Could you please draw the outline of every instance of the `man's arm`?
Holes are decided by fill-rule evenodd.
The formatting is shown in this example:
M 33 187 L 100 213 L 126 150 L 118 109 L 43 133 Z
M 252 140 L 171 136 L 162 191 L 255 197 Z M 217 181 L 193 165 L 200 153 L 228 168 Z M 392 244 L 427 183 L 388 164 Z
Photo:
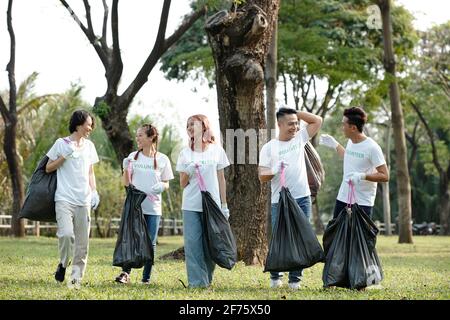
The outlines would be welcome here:
M 298 120 L 302 120 L 309 124 L 306 127 L 310 138 L 317 134 L 320 129 L 322 125 L 322 119 L 321 117 L 308 112 L 301 111 L 297 113 L 297 116 Z
M 377 172 L 372 174 L 366 174 L 366 176 L 365 180 L 373 182 L 388 182 L 389 180 L 389 171 L 386 164 L 383 164 L 383 165 L 376 167 Z

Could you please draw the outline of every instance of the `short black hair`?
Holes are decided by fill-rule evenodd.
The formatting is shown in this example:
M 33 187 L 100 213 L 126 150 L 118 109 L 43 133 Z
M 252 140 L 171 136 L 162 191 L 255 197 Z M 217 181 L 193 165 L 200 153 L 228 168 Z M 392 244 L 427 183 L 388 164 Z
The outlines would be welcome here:
M 295 109 L 282 107 L 276 113 L 277 122 L 281 117 L 282 117 L 288 114 L 297 114 L 297 111 Z
M 356 126 L 359 132 L 363 132 L 363 128 L 367 121 L 367 115 L 365 111 L 360 107 L 353 107 L 344 110 L 344 115 L 348 120 L 348 124 Z
M 70 119 L 69 126 L 69 132 L 72 133 L 76 131 L 77 126 L 82 125 L 83 125 L 86 121 L 89 116 L 92 120 L 92 128 L 96 127 L 95 126 L 95 119 L 88 111 L 82 110 L 76 110 L 72 115 Z

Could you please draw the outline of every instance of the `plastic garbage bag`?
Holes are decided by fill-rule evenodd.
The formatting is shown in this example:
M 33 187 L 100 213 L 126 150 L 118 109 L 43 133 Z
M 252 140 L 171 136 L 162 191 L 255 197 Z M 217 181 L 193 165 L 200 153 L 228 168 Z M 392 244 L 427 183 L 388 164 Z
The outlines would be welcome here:
M 318 191 L 323 183 L 325 178 L 325 172 L 319 155 L 312 144 L 308 141 L 305 146 L 305 162 L 308 180 L 309 187 L 311 192 L 311 196 L 313 197 L 317 196 Z
M 210 194 L 206 189 L 205 183 L 198 167 L 196 167 L 196 175 L 199 183 L 199 187 L 202 195 L 202 203 L 203 215 L 202 222 L 206 241 L 204 242 L 205 248 L 214 262 L 221 267 L 231 270 L 237 261 L 237 248 L 234 235 L 233 235 L 230 224 L 223 214 L 221 210 Z
M 352 205 L 349 205 L 342 210 L 336 219 L 331 220 L 326 229 L 323 238 L 323 243 L 326 256 L 326 260 L 322 278 L 325 287 L 334 286 L 356 289 L 361 289 L 371 285 L 379 284 L 383 278 L 383 273 L 380 261 L 375 247 L 376 243 L 376 237 L 379 231 L 371 219 L 361 208 L 356 202 Z M 352 185 L 350 185 L 350 192 L 354 194 L 354 190 Z M 348 203 L 354 202 L 350 200 Z
M 19 218 L 25 218 L 30 220 L 48 222 L 56 222 L 55 201 L 54 199 L 57 186 L 57 176 L 56 171 L 47 174 L 45 170 L 49 158 L 45 155 L 37 166 L 31 178 L 27 191 L 24 203 L 19 214 Z
M 145 219 L 143 215 L 141 205 L 147 196 L 145 193 L 137 189 L 131 184 L 126 189 L 127 194 L 123 208 L 119 231 L 113 256 L 113 265 L 116 266 L 130 268 L 142 268 L 147 261 L 154 262 L 154 252 L 151 240 Z
M 324 262 L 325 255 L 323 250 L 308 219 L 300 208 L 288 189 L 285 186 L 284 169 L 282 166 L 281 177 L 282 188 L 280 192 L 280 199 L 278 205 L 278 215 L 270 243 L 268 255 L 266 260 L 264 272 L 271 271 L 275 272 L 292 271 L 310 267 L 318 262 Z
M 348 266 L 350 227 L 350 213 L 344 209 L 337 217 L 329 222 L 323 236 L 323 246 L 326 257 L 326 259 L 322 277 L 323 281 L 325 287 L 332 286 L 345 287 L 349 287 L 348 270 Z
M 376 244 L 376 237 L 379 231 L 368 215 L 356 204 L 352 206 L 351 229 L 348 270 L 349 275 L 350 287 L 358 289 L 373 285 L 379 284 L 383 278 L 383 273 L 380 261 L 377 254 L 375 246 Z
M 231 270 L 237 261 L 237 249 L 235 239 L 229 223 L 208 191 L 202 191 L 202 205 L 204 217 L 203 222 L 207 248 L 212 260 L 221 267 Z

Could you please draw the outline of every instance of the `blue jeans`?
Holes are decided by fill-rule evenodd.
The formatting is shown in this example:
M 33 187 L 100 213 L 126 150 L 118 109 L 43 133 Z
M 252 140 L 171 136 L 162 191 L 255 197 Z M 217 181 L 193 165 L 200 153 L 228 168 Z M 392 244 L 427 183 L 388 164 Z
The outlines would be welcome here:
M 306 196 L 301 198 L 295 199 L 297 203 L 302 210 L 306 217 L 309 219 L 311 215 L 312 205 L 310 196 Z M 300 282 L 303 275 L 303 269 L 300 269 L 296 271 L 289 271 L 289 283 L 293 283 Z M 271 216 L 272 232 L 274 232 L 274 228 L 278 217 L 278 211 L 277 213 L 278 204 L 272 204 L 271 209 Z M 281 279 L 283 277 L 283 273 L 279 272 L 270 272 L 270 278 L 273 280 Z
M 161 216 L 159 215 L 145 215 L 144 213 L 144 216 L 150 236 L 155 254 L 156 257 L 156 244 L 158 233 Z M 143 271 L 142 281 L 145 282 L 149 281 L 150 279 L 152 267 L 152 262 L 149 261 L 145 263 Z M 127 268 L 125 267 L 121 269 L 123 270 L 122 271 L 129 273 L 131 272 L 131 268 Z
M 204 217 L 203 212 L 199 212 L 183 210 L 183 225 L 184 243 L 186 267 L 189 287 L 191 288 L 196 287 L 207 287 L 211 284 L 215 267 L 215 265 L 210 256 L 206 246 L 206 238 L 204 234 L 202 224 Z

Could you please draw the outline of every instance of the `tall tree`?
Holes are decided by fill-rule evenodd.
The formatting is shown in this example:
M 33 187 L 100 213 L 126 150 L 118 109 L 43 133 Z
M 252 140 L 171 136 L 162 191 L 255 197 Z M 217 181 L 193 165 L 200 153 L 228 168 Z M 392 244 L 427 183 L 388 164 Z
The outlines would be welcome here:
M 147 81 L 150 73 L 160 58 L 193 24 L 200 17 L 207 11 L 205 6 L 186 16 L 183 22 L 170 36 L 166 38 L 166 30 L 170 8 L 171 0 L 164 0 L 157 36 L 152 50 L 138 73 L 122 94 L 118 94 L 118 86 L 122 77 L 123 65 L 119 40 L 119 19 L 118 0 L 112 0 L 111 17 L 111 26 L 112 42 L 110 46 L 107 41 L 109 10 L 106 0 L 102 0 L 104 12 L 101 36 L 97 36 L 94 30 L 91 14 L 91 8 L 88 0 L 83 0 L 87 25 L 83 23 L 65 0 L 60 0 L 79 26 L 95 50 L 103 65 L 107 84 L 106 92 L 95 99 L 94 112 L 101 118 L 103 127 L 112 144 L 119 162 L 131 152 L 133 147 L 133 142 L 126 119 L 130 105 L 138 92 Z
M 264 101 L 264 64 L 273 33 L 273 22 L 277 16 L 279 8 L 279 0 L 248 0 L 238 5 L 236 2 L 231 10 L 223 10 L 212 16 L 206 21 L 206 30 L 214 58 L 216 75 L 216 83 L 221 130 L 224 132 L 228 129 L 258 130 L 266 128 Z M 259 182 L 257 171 L 257 164 L 249 164 L 250 153 L 258 150 L 247 150 L 246 155 L 246 164 L 233 163 L 226 174 L 229 205 L 231 213 L 231 224 L 237 239 L 238 257 L 247 264 L 264 263 L 267 253 L 266 224 L 266 200 L 268 196 L 268 186 Z M 237 153 L 237 147 L 233 142 L 235 154 Z
M 396 63 L 393 46 L 392 37 L 391 4 L 391 0 L 376 0 L 376 4 L 379 6 L 381 13 L 383 34 L 384 54 L 384 65 L 387 77 L 389 81 L 389 94 L 391 106 L 393 134 L 396 153 L 397 183 L 399 215 L 399 243 L 413 243 L 412 234 L 411 218 L 412 214 L 411 203 L 411 190 L 410 179 L 408 169 L 408 161 L 407 156 L 406 141 L 404 133 L 405 129 L 404 123 L 403 112 L 400 102 L 400 95 L 396 75 Z
M 11 180 L 13 193 L 12 214 L 12 219 L 11 226 L 13 234 L 18 237 L 25 237 L 24 221 L 17 218 L 24 199 L 24 186 L 22 176 L 22 172 L 17 151 L 17 146 L 16 142 L 17 134 L 18 115 L 17 108 L 17 92 L 15 76 L 15 51 L 16 47 L 15 36 L 12 21 L 12 9 L 13 1 L 9 0 L 7 12 L 7 26 L 10 38 L 10 59 L 6 68 L 8 73 L 9 85 L 9 95 L 8 108 L 0 96 L 0 110 L 5 126 L 5 130 L 3 142 L 3 149 L 5 153 Z

